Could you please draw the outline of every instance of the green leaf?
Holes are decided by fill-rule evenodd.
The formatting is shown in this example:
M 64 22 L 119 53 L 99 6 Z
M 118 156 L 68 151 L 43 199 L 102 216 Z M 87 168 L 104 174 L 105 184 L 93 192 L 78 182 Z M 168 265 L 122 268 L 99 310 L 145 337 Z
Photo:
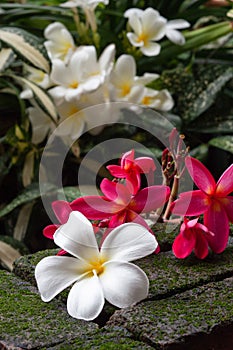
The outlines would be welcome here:
M 0 71 L 2 71 L 8 68 L 14 59 L 14 54 L 12 50 L 13 49 L 5 49 L 3 48 L 0 52 Z
M 232 155 L 233 153 L 233 135 L 225 135 L 227 136 L 223 136 L 211 139 L 209 142 L 209 145 L 219 148 L 223 150 L 231 153 Z
M 30 81 L 25 78 L 16 76 L 15 75 L 11 75 L 12 78 L 22 83 L 27 86 L 27 87 L 33 91 L 34 97 L 36 101 L 43 111 L 53 118 L 55 122 L 57 118 L 57 114 L 55 106 L 49 95 L 40 87 L 34 83 Z
M 13 210 L 19 206 L 23 204 L 28 203 L 36 199 L 40 198 L 41 194 L 40 190 L 37 186 L 36 188 L 30 189 L 25 190 L 24 192 L 19 195 L 14 199 L 7 205 L 2 209 L 0 211 L 0 217 L 2 217 L 8 214 Z M 47 192 L 54 190 L 54 186 L 50 185 L 48 185 Z
M 77 189 L 79 188 L 72 186 L 68 186 L 70 187 L 64 187 L 63 189 L 59 189 L 57 192 L 57 196 L 58 200 L 64 200 L 64 194 L 65 196 L 67 201 L 70 202 L 84 195 L 85 194 L 81 194 L 81 192 Z
M 17 54 L 21 58 L 32 65 L 48 73 L 50 69 L 50 65 L 43 46 L 40 39 L 24 30 L 14 27 L 4 27 L 0 29 L 0 40 L 13 49 Z
M 218 93 L 233 76 L 233 68 L 227 66 L 208 64 L 205 65 L 195 65 L 192 72 L 187 72 L 183 67 L 179 67 L 173 70 L 166 71 L 162 74 L 161 79 L 163 83 L 163 87 L 165 87 L 172 92 L 176 100 L 176 106 L 175 111 L 187 125 L 198 117 L 212 105 L 215 100 Z

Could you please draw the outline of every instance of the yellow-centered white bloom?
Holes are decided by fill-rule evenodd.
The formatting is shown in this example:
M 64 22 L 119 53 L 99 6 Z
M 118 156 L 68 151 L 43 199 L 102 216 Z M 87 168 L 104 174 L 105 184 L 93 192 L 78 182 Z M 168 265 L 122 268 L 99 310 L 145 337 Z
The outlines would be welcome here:
M 136 76 L 136 63 L 134 59 L 131 55 L 124 55 L 126 54 L 120 56 L 116 62 L 115 66 L 111 75 L 110 83 L 112 84 L 112 96 L 113 100 L 118 101 L 126 101 L 134 103 L 138 103 L 141 101 L 143 94 L 145 85 L 158 78 L 159 76 L 158 74 L 150 73 L 146 73 L 141 77 Z
M 160 91 L 155 90 L 150 88 L 144 88 L 143 94 L 142 98 L 140 102 L 141 105 L 153 108 L 157 110 L 164 111 L 168 111 L 172 109 L 174 105 L 174 101 L 171 95 L 168 90 L 164 89 Z
M 190 23 L 185 20 L 181 19 L 177 19 L 168 21 L 167 19 L 161 16 L 159 12 L 151 8 L 147 8 L 146 10 L 136 9 L 138 8 L 132 8 L 125 12 L 124 16 L 129 19 L 128 23 L 134 32 L 127 33 L 127 36 L 131 44 L 136 47 L 139 47 L 142 52 L 145 56 L 157 56 L 160 52 L 160 46 L 157 42 L 165 36 L 174 43 L 178 45 L 183 45 L 185 42 L 185 37 L 176 29 L 184 29 L 189 27 Z
M 54 22 L 46 27 L 45 32 L 44 30 L 44 35 L 47 40 L 44 44 L 47 50 L 49 56 L 51 60 L 55 59 L 59 59 L 67 63 L 72 55 L 76 48 L 74 41 L 72 36 L 65 26 L 62 23 L 58 22 Z
M 150 254 L 155 251 L 157 244 L 155 237 L 143 226 L 133 223 L 124 224 L 112 230 L 108 236 L 104 240 L 100 249 L 98 247 L 91 223 L 80 213 L 76 211 L 71 213 L 67 223 L 61 226 L 54 234 L 54 240 L 56 244 L 68 252 L 73 257 L 63 256 L 52 256 L 42 259 L 36 267 L 35 272 L 36 281 L 43 301 L 48 302 L 66 288 L 72 285 L 67 301 L 67 309 L 69 314 L 73 317 L 86 320 L 93 320 L 98 316 L 104 305 L 104 299 L 116 306 L 120 308 L 127 307 L 147 297 L 149 286 L 149 282 L 145 273 L 137 266 L 129 262 Z
M 78 48 L 72 56 L 67 65 L 62 61 L 57 59 L 52 62 L 51 80 L 58 86 L 56 86 L 48 91 L 58 105 L 65 101 L 69 102 L 75 99 L 79 99 L 82 94 L 95 91 L 104 83 L 112 70 L 115 53 L 115 45 L 111 43 L 103 52 L 97 61 L 96 47 L 92 46 L 83 46 Z
M 159 54 L 161 47 L 157 42 L 165 36 L 166 30 L 166 20 L 164 17 L 160 16 L 159 12 L 149 7 L 145 11 L 138 9 L 130 9 L 125 12 L 124 16 L 129 18 L 128 23 L 131 28 L 134 32 L 128 32 L 127 36 L 129 40 L 132 45 L 139 48 L 142 53 L 146 56 L 155 56 Z

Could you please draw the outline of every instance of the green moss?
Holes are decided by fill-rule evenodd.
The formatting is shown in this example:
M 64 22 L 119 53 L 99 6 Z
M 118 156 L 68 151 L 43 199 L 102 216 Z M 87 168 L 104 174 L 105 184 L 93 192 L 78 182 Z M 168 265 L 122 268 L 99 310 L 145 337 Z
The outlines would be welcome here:
M 204 261 L 198 259 L 193 255 L 184 260 L 178 259 L 170 252 L 161 253 L 157 255 L 153 254 L 143 259 L 136 261 L 137 265 L 143 269 L 149 278 L 150 282 L 149 298 L 159 299 L 180 292 L 190 289 L 196 286 L 202 285 L 209 282 L 221 280 L 227 277 L 233 276 L 233 247 L 229 246 L 222 254 L 210 254 Z
M 165 348 L 170 344 L 181 343 L 185 340 L 186 350 L 188 348 L 189 337 L 191 342 L 195 339 L 196 343 L 200 345 L 203 336 L 208 335 L 210 344 L 219 326 L 222 331 L 230 326 L 232 335 L 233 323 L 233 310 L 232 306 L 233 292 L 233 278 L 230 278 L 216 283 L 210 283 L 206 285 L 163 300 L 151 301 L 143 302 L 135 307 L 124 310 L 117 311 L 110 321 L 109 326 L 117 325 L 126 328 L 141 340 L 147 342 L 158 349 Z M 224 345 L 222 337 L 218 340 Z
M 56 300 L 49 303 L 42 302 L 37 290 L 26 282 L 22 281 L 11 274 L 4 271 L 0 271 L 0 283 L 1 287 L 0 302 L 0 328 L 1 340 L 8 344 L 11 343 L 23 348 L 34 348 L 59 343 L 66 340 L 71 340 L 80 337 L 88 331 L 95 330 L 97 326 L 93 323 L 89 323 L 69 317 L 64 304 Z
M 153 348 L 147 344 L 140 341 L 134 340 L 131 333 L 126 330 L 126 329 L 118 327 L 114 327 L 109 329 L 102 328 L 95 333 L 90 335 L 86 335 L 85 340 L 81 339 L 77 339 L 73 342 L 67 342 L 60 344 L 55 347 L 51 348 L 51 350 L 78 350 L 76 349 L 88 350 L 92 349 L 99 350 L 114 350 L 123 349 L 121 350 L 139 349 L 152 350 Z M 48 348 L 46 349 L 40 349 L 43 350 L 49 350 Z
M 29 282 L 33 285 L 36 285 L 34 274 L 35 267 L 38 263 L 42 259 L 47 256 L 56 255 L 59 250 L 57 249 L 47 249 L 49 250 L 45 250 L 35 253 L 36 254 L 25 255 L 21 257 L 14 262 L 13 273 L 17 276 L 21 277 L 24 280 Z

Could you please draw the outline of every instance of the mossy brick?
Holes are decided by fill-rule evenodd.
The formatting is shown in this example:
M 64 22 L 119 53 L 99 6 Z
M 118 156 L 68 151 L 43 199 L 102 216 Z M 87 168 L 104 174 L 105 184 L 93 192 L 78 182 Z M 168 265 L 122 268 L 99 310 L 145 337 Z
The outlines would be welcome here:
M 228 248 L 221 254 L 210 254 L 206 259 L 201 260 L 192 255 L 185 259 L 177 259 L 172 252 L 162 252 L 158 254 L 153 254 L 143 259 L 138 260 L 136 264 L 143 269 L 149 278 L 150 282 L 149 298 L 163 298 L 170 295 L 181 292 L 194 287 L 213 281 L 221 280 L 227 277 L 233 276 L 233 246 L 231 243 Z M 22 256 L 15 262 L 13 272 L 18 276 L 34 285 L 36 285 L 34 274 L 34 269 L 36 265 L 43 257 L 56 254 L 58 250 L 44 250 L 31 255 Z
M 20 277 L 24 280 L 29 282 L 36 287 L 36 283 L 34 273 L 36 265 L 45 257 L 55 255 L 57 254 L 59 250 L 57 249 L 48 249 L 46 250 L 40 251 L 36 253 L 22 256 L 15 261 L 13 265 L 13 272 L 16 276 Z
M 0 349 L 9 349 L 13 346 L 24 349 L 32 349 L 51 346 L 66 341 L 70 341 L 77 338 L 81 338 L 85 333 L 97 330 L 97 325 L 73 318 L 68 315 L 65 305 L 57 300 L 54 300 L 49 303 L 42 302 L 36 288 L 18 278 L 12 274 L 5 271 L 0 271 L 0 283 L 1 287 L 0 300 Z
M 42 350 L 79 350 L 77 349 L 88 350 L 92 349 L 95 350 L 129 350 L 133 349 L 144 350 L 150 350 L 154 349 L 150 345 L 138 340 L 133 339 L 132 333 L 123 328 L 117 326 L 109 329 L 103 328 L 92 334 L 87 334 L 84 338 L 80 339 L 76 339 L 75 341 L 62 343 L 56 346 L 51 348 L 41 349 Z
M 206 259 L 201 260 L 192 255 L 185 259 L 177 259 L 172 252 L 168 252 L 157 254 L 158 255 L 153 254 L 145 258 L 136 261 L 137 265 L 144 270 L 150 281 L 149 298 L 160 299 L 192 288 L 201 285 L 214 281 L 222 280 L 224 278 L 233 276 L 233 246 L 229 246 L 222 254 L 210 254 Z
M 107 324 L 110 328 L 114 326 L 123 327 L 132 333 L 136 339 L 146 342 L 156 349 L 188 350 L 232 350 L 233 346 L 233 278 L 229 278 L 222 281 L 210 283 L 193 289 L 167 299 L 147 301 L 142 302 L 136 306 L 122 310 L 116 311 Z

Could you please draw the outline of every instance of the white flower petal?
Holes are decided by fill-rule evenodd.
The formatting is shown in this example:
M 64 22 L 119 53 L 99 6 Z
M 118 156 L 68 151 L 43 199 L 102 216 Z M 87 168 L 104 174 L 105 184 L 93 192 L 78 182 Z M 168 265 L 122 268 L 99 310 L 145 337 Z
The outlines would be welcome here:
M 124 54 L 120 56 L 116 62 L 112 76 L 111 82 L 118 88 L 123 89 L 126 84 L 130 88 L 133 83 L 136 72 L 136 65 L 135 61 L 133 57 L 129 55 Z
M 109 44 L 102 53 L 99 59 L 100 70 L 103 71 L 105 71 L 107 75 L 111 72 L 113 65 L 113 63 L 115 55 L 116 50 L 115 48 L 115 44 Z
M 149 284 L 148 278 L 144 272 L 140 268 L 133 264 L 124 262 L 110 261 L 103 265 L 105 269 L 103 273 L 99 275 L 100 282 L 101 282 L 106 300 L 112 304 L 120 308 L 129 307 L 129 306 L 146 298 L 148 294 Z
M 64 62 L 59 59 L 55 59 L 52 63 L 51 80 L 56 83 L 60 85 L 69 86 L 69 85 L 72 81 L 74 78 L 71 73 L 70 69 L 66 66 Z
M 79 319 L 83 319 L 87 321 L 95 319 L 99 314 L 102 310 L 104 305 L 104 296 L 102 288 L 100 284 L 99 278 L 96 276 L 89 278 L 85 278 L 75 283 L 70 292 L 68 296 L 67 303 L 67 309 L 69 314 L 73 317 Z
M 67 89 L 65 87 L 61 86 L 57 86 L 55 87 L 48 90 L 48 91 L 50 95 L 54 100 L 56 104 L 57 105 L 61 105 L 59 104 L 63 103 L 64 99 Z
M 145 56 L 155 56 L 159 55 L 161 48 L 161 47 L 158 43 L 150 42 L 149 42 L 147 46 L 144 46 L 140 48 L 140 49 Z
M 171 20 L 167 22 L 166 27 L 170 29 L 184 29 L 190 27 L 190 23 L 185 20 L 181 19 L 174 19 L 176 20 Z
M 85 126 L 84 120 L 78 116 L 73 116 L 75 115 L 71 116 L 66 119 L 57 127 L 55 132 L 57 136 L 63 137 L 64 136 L 69 136 L 71 140 L 76 140 L 79 138 L 83 131 Z M 81 114 L 81 112 L 78 113 Z
M 131 8 L 127 10 L 126 10 L 124 14 L 125 19 L 126 18 L 129 18 L 133 16 L 142 17 L 143 11 L 143 10 L 136 8 Z
M 101 255 L 106 256 L 108 260 L 128 261 L 132 261 L 146 256 L 154 252 L 157 248 L 158 244 L 154 236 L 144 227 L 138 224 L 132 223 L 127 223 L 118 227 L 111 231 L 109 235 L 105 239 L 101 247 Z
M 169 29 L 168 31 L 167 29 L 166 35 L 169 40 L 178 45 L 184 45 L 185 41 L 185 39 L 183 35 L 178 31 L 174 29 Z
M 129 24 L 130 26 L 136 34 L 138 37 L 142 32 L 142 25 L 141 21 L 138 16 L 131 16 L 129 19 Z
M 50 256 L 41 260 L 37 265 L 35 269 L 35 276 L 39 291 L 41 295 L 42 300 L 46 302 L 51 300 L 58 294 L 77 280 L 82 277 L 88 267 L 87 264 L 77 259 L 77 258 L 61 256 Z
M 146 73 L 141 77 L 135 77 L 135 82 L 141 84 L 146 85 L 155 80 L 159 78 L 159 74 L 151 73 Z
M 124 100 L 135 104 L 139 103 L 143 95 L 144 90 L 144 86 L 142 85 L 136 85 L 131 88 L 130 92 L 127 96 L 126 95 Z
M 73 255 L 83 260 L 90 261 L 96 260 L 99 255 L 98 247 L 92 226 L 90 222 L 84 215 L 77 211 L 72 211 L 66 224 L 60 226 L 54 235 L 54 242 L 63 249 Z
M 28 110 L 29 115 L 29 119 L 32 125 L 32 142 L 35 144 L 42 142 L 47 134 L 51 127 L 51 120 L 48 115 L 45 114 L 41 109 L 33 107 L 29 107 Z
M 132 45 L 136 47 L 142 47 L 144 44 L 143 40 L 139 40 L 139 38 L 135 33 L 129 32 L 128 34 L 127 32 L 127 37 L 131 44 Z

